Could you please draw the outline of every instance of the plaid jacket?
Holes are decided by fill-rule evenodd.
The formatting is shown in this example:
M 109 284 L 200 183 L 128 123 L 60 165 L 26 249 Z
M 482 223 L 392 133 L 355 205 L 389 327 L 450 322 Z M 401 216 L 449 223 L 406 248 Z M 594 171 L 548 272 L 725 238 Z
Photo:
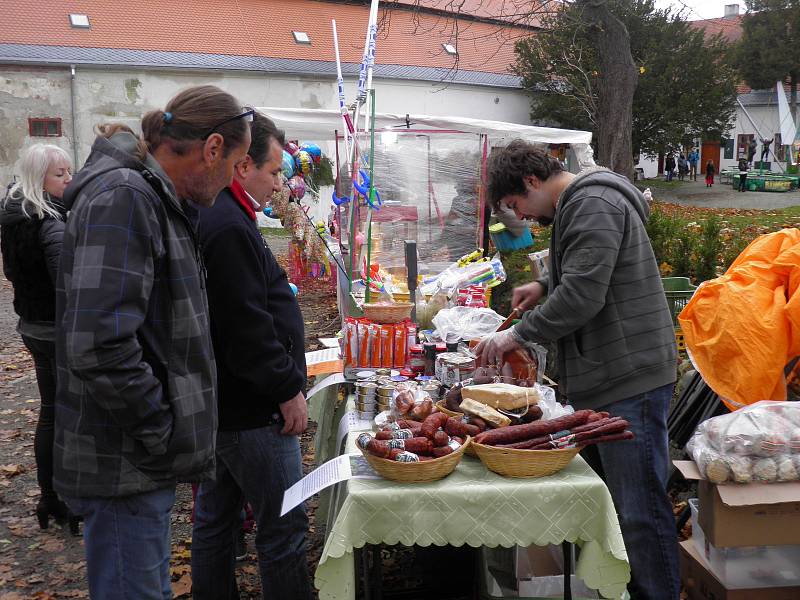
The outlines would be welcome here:
M 71 211 L 66 225 L 56 289 L 57 375 L 54 482 L 57 492 L 72 497 L 113 497 L 145 492 L 173 485 L 177 481 L 198 481 L 211 477 L 214 467 L 214 442 L 217 423 L 214 358 L 210 339 L 203 264 L 194 233 L 169 180 L 151 157 L 143 164 L 132 156 L 136 140 L 131 134 L 119 133 L 109 140 L 98 137 L 89 158 L 66 191 L 64 204 Z

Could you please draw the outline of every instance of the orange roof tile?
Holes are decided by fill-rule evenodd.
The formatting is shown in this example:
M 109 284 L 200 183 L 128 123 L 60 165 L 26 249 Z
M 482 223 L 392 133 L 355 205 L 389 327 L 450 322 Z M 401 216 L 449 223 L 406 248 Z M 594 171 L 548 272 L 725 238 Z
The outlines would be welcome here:
M 459 13 L 481 18 L 505 21 L 523 26 L 537 27 L 541 26 L 541 16 L 557 9 L 561 3 L 550 0 L 389 0 L 382 5 L 400 4 L 408 6 L 425 8 L 448 13 Z
M 361 63 L 369 6 L 310 0 L 183 0 L 45 0 L 38 2 L 0 0 L 0 43 L 51 45 L 79 47 L 187 52 L 329 61 L 334 60 L 331 19 L 336 18 L 342 61 Z M 456 60 L 444 52 L 441 43 L 454 41 L 458 30 L 458 68 L 464 70 L 506 74 L 514 60 L 513 41 L 530 34 L 531 30 L 464 19 L 450 19 L 435 15 L 395 8 L 381 15 L 382 28 L 377 41 L 376 63 L 447 68 L 456 66 Z M 68 13 L 88 14 L 92 29 L 74 29 L 69 24 Z M 292 37 L 292 30 L 306 31 L 311 39 L 311 45 L 296 44 Z
M 698 29 L 704 29 L 707 36 L 712 36 L 720 33 L 726 41 L 730 43 L 738 41 L 742 35 L 742 19 L 744 15 L 740 15 L 702 20 L 689 21 L 689 25 Z

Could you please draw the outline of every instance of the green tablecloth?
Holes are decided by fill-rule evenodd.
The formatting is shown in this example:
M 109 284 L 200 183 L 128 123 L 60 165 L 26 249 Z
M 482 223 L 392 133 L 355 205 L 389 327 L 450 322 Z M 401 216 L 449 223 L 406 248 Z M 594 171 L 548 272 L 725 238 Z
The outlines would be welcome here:
M 403 484 L 385 480 L 355 479 L 346 482 L 341 505 L 329 530 L 324 549 L 315 577 L 320 599 L 350 600 L 355 596 L 353 550 L 367 544 L 440 545 L 500 546 L 560 544 L 564 540 L 578 544 L 581 549 L 575 572 L 589 586 L 609 598 L 621 598 L 629 578 L 629 566 L 617 518 L 608 490 L 600 479 L 579 456 L 563 470 L 550 477 L 534 479 L 509 479 L 490 472 L 475 458 L 465 456 L 455 471 L 443 480 L 422 484 Z M 347 439 L 347 452 L 355 452 L 354 440 L 359 432 L 350 432 Z M 330 407 L 320 407 L 321 414 L 336 412 Z M 323 438 L 329 439 L 328 432 L 322 431 Z

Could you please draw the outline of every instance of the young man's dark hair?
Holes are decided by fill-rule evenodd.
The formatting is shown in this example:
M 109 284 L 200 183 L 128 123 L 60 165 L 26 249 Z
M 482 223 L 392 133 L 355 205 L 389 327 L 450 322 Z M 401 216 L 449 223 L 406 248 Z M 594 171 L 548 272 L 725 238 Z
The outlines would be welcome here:
M 525 194 L 526 188 L 523 180 L 524 176 L 533 176 L 542 181 L 547 180 L 552 174 L 566 170 L 560 161 L 542 149 L 520 139 L 513 141 L 505 147 L 494 150 L 489 159 L 487 174 L 489 182 L 488 193 L 490 204 L 493 210 L 497 210 L 502 199 L 509 195 Z
M 255 112 L 251 126 L 251 144 L 248 153 L 257 168 L 261 168 L 268 159 L 270 152 L 270 145 L 273 138 L 282 148 L 285 144 L 285 135 L 284 131 L 278 128 L 272 120 L 259 112 Z

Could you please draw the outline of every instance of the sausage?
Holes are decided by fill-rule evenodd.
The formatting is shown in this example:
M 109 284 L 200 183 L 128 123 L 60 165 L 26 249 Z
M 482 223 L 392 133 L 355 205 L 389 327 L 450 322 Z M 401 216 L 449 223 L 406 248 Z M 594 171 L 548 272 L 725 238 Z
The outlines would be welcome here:
M 503 427 L 482 432 L 476 438 L 476 442 L 487 445 L 508 444 L 538 437 L 549 434 L 567 430 L 586 423 L 593 410 L 579 410 L 572 414 L 563 416 L 552 420 L 536 421 L 532 423 Z
M 405 429 L 409 429 L 416 434 L 418 432 L 419 432 L 422 426 L 422 423 L 409 419 L 399 419 L 396 423 L 399 427 Z
M 424 421 L 431 413 L 433 408 L 433 403 L 430 397 L 426 397 L 423 401 L 413 407 L 411 411 L 411 416 L 415 419 L 420 421 Z
M 414 437 L 409 439 L 403 440 L 404 449 L 419 455 L 430 455 L 433 450 L 433 444 L 431 440 L 425 437 Z
M 608 442 L 634 439 L 634 435 L 632 431 L 627 430 L 622 432 L 589 439 L 577 445 L 581 448 L 593 444 Z
M 603 426 L 607 424 L 621 421 L 623 419 L 620 417 L 609 417 L 601 419 L 592 421 L 591 418 L 586 424 L 576 427 L 572 428 L 571 433 L 579 433 L 596 429 L 598 427 Z
M 577 433 L 575 439 L 576 443 L 587 439 L 600 437 L 624 431 L 629 425 L 627 421 L 623 419 L 607 423 L 588 431 Z
M 481 418 L 473 415 L 470 415 L 468 419 L 469 424 L 476 426 L 480 432 L 487 430 L 487 425 L 485 421 Z
M 386 429 L 376 432 L 375 438 L 379 440 L 402 439 L 406 439 L 414 437 L 413 431 L 408 428 L 403 428 L 399 429 Z
M 383 458 L 391 458 L 391 450 L 398 448 L 398 446 L 390 446 L 388 441 L 377 440 L 373 438 L 369 440 L 366 446 L 366 450 L 372 455 Z
M 449 435 L 445 432 L 440 430 L 435 433 L 433 439 L 433 445 L 436 447 L 440 447 L 445 446 L 449 443 L 450 439 Z
M 399 414 L 407 414 L 414 406 L 414 396 L 408 391 L 403 391 L 396 396 L 394 402 L 396 409 Z
M 445 445 L 446 446 L 437 447 L 433 449 L 433 456 L 439 458 L 448 455 L 454 451 L 452 447 Z
M 445 431 L 451 436 L 457 436 L 463 438 L 470 436 L 474 437 L 480 433 L 480 431 L 477 426 L 467 423 L 460 419 L 455 417 L 451 417 L 447 419 L 445 426 Z
M 423 422 L 420 431 L 420 435 L 432 439 L 439 428 L 443 426 L 448 421 L 448 417 L 443 413 L 436 413 L 428 416 Z

